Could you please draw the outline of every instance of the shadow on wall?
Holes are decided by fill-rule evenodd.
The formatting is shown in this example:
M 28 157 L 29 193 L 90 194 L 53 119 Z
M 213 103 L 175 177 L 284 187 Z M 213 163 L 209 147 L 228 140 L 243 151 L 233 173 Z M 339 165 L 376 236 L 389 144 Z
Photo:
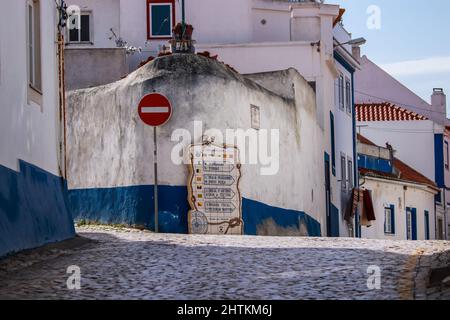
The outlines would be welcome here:
M 71 215 L 67 207 L 67 186 L 64 180 L 26 162 L 19 160 L 19 173 L 0 165 L 0 257 L 18 251 L 37 247 L 45 244 L 64 240 L 76 236 Z
M 114 225 L 124 225 L 136 227 L 142 227 L 154 231 L 154 196 L 153 186 L 134 186 L 130 187 L 104 188 L 69 190 L 69 201 L 71 211 L 76 221 L 82 221 Z M 269 206 L 263 203 L 244 198 L 242 202 L 242 214 L 244 222 L 244 235 L 270 235 L 285 236 L 289 235 L 304 236 L 321 236 L 321 228 L 319 222 L 302 212 Z M 188 193 L 186 186 L 158 186 L 159 202 L 159 228 L 162 233 L 188 234 L 187 218 L 189 207 L 187 199 Z

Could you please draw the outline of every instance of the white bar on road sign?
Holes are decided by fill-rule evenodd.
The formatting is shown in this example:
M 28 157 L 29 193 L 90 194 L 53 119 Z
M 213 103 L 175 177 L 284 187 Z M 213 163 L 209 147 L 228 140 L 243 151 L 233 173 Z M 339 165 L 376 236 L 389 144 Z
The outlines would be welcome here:
M 141 112 L 145 114 L 154 113 L 169 113 L 169 107 L 142 107 L 141 110 Z

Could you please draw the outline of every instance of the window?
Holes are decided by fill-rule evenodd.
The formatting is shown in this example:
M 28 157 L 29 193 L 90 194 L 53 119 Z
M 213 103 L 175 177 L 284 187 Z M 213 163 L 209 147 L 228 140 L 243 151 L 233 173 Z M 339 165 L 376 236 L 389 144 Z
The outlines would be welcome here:
M 339 90 L 338 94 L 339 100 L 339 108 L 342 110 L 344 110 L 344 95 L 345 97 L 344 90 L 344 76 L 341 74 L 339 77 L 338 86 L 338 90 Z
M 392 204 L 390 207 L 386 207 L 384 212 L 385 220 L 384 228 L 385 230 L 385 234 L 387 234 L 391 235 L 395 234 L 395 208 Z
M 345 191 L 347 187 L 346 168 L 346 156 L 343 154 L 341 154 L 341 188 L 344 192 Z
M 438 231 L 437 238 L 439 240 L 444 240 L 444 225 L 443 220 L 442 218 L 438 218 L 437 221 L 437 233 Z
M 410 209 L 407 209 L 407 240 L 411 240 L 412 238 L 412 216 Z
M 424 213 L 424 217 L 425 221 L 424 220 L 425 232 L 425 240 L 430 240 L 430 224 L 429 215 L 429 211 L 425 211 Z
M 83 12 L 79 15 L 74 15 L 69 18 L 74 20 L 69 24 L 75 27 L 68 29 L 69 36 L 68 34 L 69 43 L 92 43 L 91 36 L 91 23 L 92 19 L 91 17 L 91 13 L 87 12 Z
M 353 164 L 352 160 L 348 160 L 348 168 L 347 172 L 348 178 L 348 186 L 350 192 L 352 190 L 354 186 L 353 179 Z
M 40 4 L 39 0 L 29 0 L 27 4 L 27 54 L 28 78 L 29 86 L 40 93 L 42 91 L 41 66 L 41 43 L 40 10 Z
M 407 240 L 417 240 L 417 220 L 416 209 L 414 208 L 407 208 L 406 213 L 406 222 Z
M 346 100 L 345 98 L 346 104 L 346 109 L 347 113 L 351 114 L 352 112 L 352 107 L 351 88 L 351 84 L 349 79 L 346 79 L 346 87 L 345 85 L 346 93 Z
M 335 130 L 334 115 L 330 110 L 330 121 L 331 141 L 331 151 L 332 155 L 331 156 L 332 168 L 332 172 L 333 176 L 336 176 L 336 164 L 335 145 Z
M 444 141 L 444 159 L 445 167 L 448 171 L 449 169 L 449 145 L 448 141 Z
M 256 130 L 259 130 L 260 128 L 260 109 L 258 106 L 252 105 L 251 106 L 251 127 Z
M 174 0 L 147 0 L 147 17 L 148 39 L 170 39 L 172 35 L 172 29 L 174 25 L 175 17 L 175 7 Z
M 389 208 L 385 208 L 385 233 L 390 234 L 392 233 L 392 220 L 391 209 Z

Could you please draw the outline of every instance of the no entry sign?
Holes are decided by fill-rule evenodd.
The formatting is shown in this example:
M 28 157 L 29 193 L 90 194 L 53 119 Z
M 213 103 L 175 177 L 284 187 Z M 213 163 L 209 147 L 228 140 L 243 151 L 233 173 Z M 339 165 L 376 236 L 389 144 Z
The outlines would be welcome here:
M 146 124 L 150 126 L 156 127 L 161 126 L 168 122 L 172 114 L 172 108 L 170 103 L 168 99 L 164 96 L 160 94 L 156 93 L 152 93 L 147 95 L 143 97 L 139 104 L 138 110 L 141 120 Z

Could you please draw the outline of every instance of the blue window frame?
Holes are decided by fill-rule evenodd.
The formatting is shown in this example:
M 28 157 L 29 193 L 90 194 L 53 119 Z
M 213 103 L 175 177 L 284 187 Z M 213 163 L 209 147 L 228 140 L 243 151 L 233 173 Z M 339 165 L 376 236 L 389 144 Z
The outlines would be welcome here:
M 331 154 L 332 170 L 333 176 L 336 176 L 336 164 L 335 145 L 335 128 L 334 115 L 330 110 L 330 121 L 331 141 Z
M 448 141 L 444 141 L 444 159 L 445 169 L 448 170 L 449 170 L 449 145 Z
M 396 234 L 395 233 L 395 207 L 394 205 L 390 205 L 390 206 L 385 208 L 385 219 L 384 228 L 385 234 L 392 235 Z

